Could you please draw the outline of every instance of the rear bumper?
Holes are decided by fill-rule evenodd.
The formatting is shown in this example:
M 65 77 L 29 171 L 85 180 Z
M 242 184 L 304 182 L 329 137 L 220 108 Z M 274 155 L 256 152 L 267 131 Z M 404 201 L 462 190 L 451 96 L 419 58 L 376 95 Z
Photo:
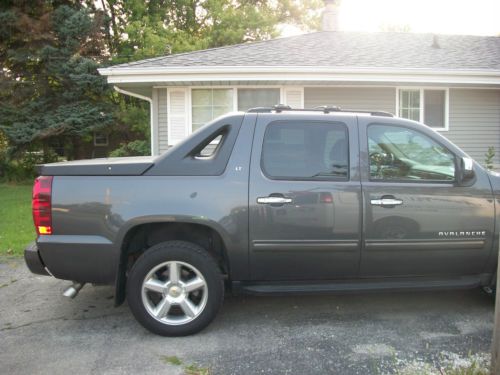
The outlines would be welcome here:
M 40 256 L 36 242 L 33 242 L 25 248 L 24 253 L 25 262 L 30 271 L 35 274 L 44 275 L 51 275 L 47 271 L 45 265 L 44 265 Z
M 53 235 L 40 235 L 37 239 L 36 245 L 39 253 L 39 258 L 42 262 L 43 266 L 47 268 L 49 273 L 56 278 L 65 280 L 69 280 L 82 283 L 107 284 L 113 284 L 115 281 L 118 263 L 120 256 L 120 249 L 117 249 L 112 242 L 103 236 L 83 235 Z

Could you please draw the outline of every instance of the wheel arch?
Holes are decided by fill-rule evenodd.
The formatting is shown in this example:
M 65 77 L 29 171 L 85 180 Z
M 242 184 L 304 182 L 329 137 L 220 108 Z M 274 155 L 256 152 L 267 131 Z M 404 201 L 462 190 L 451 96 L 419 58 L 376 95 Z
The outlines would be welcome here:
M 199 218 L 180 216 L 170 216 L 166 217 L 141 217 L 127 223 L 120 231 L 116 241 L 119 245 L 119 259 L 116 272 L 115 285 L 115 306 L 124 303 L 127 277 L 127 272 L 142 253 L 155 244 L 171 240 L 180 240 L 194 243 L 200 246 L 213 256 L 226 278 L 230 276 L 230 261 L 228 253 L 229 237 L 223 228 L 216 222 Z

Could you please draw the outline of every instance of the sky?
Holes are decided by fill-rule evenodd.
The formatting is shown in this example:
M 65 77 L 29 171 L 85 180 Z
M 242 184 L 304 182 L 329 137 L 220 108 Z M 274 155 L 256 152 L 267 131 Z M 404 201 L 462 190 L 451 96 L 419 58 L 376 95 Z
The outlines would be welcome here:
M 500 0 L 341 0 L 340 7 L 340 18 L 339 23 L 341 31 L 380 31 L 385 27 L 408 27 L 410 32 L 423 32 L 443 34 L 486 35 L 500 35 Z M 282 35 L 287 36 L 302 32 L 296 28 L 288 26 L 283 29 Z

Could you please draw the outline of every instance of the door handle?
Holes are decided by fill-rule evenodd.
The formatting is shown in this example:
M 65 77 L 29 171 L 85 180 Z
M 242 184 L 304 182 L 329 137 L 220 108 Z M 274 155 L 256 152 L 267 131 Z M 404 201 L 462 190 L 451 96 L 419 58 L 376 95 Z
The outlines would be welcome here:
M 370 201 L 372 205 L 390 208 L 398 205 L 402 205 L 403 201 L 399 199 L 397 199 L 393 197 L 384 197 L 377 199 L 373 199 Z
M 292 200 L 293 199 L 282 196 L 270 196 L 266 197 L 258 197 L 257 199 L 257 203 L 260 204 L 276 204 L 281 205 L 292 202 Z

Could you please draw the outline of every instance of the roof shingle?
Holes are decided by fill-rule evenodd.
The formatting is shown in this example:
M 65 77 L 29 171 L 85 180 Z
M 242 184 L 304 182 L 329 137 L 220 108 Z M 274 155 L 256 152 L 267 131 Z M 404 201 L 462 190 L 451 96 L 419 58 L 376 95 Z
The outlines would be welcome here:
M 264 66 L 274 67 L 279 66 L 295 67 L 300 66 L 314 66 L 346 68 L 388 68 L 500 70 L 500 37 L 484 36 L 441 35 L 385 32 L 375 33 L 348 32 L 318 32 L 259 42 L 242 44 L 154 58 L 113 66 L 113 70 L 122 68 L 131 69 L 179 67 Z M 435 39 L 439 47 L 433 46 Z

